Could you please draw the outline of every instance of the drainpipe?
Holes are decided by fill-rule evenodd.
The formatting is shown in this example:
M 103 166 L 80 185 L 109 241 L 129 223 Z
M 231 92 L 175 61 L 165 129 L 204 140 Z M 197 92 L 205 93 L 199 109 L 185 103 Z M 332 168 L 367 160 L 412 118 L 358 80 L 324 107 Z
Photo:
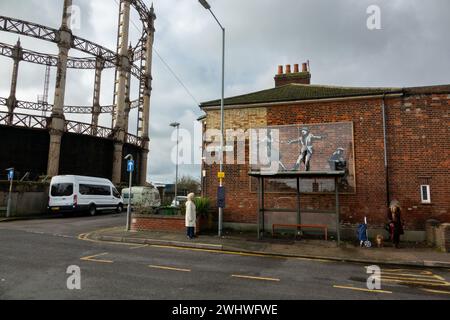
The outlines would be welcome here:
M 385 98 L 386 94 L 383 94 L 382 102 L 381 106 L 382 106 L 383 129 L 383 133 L 384 153 L 384 160 L 385 172 L 386 196 L 387 204 L 389 207 L 390 200 L 389 179 L 388 163 L 387 150 L 387 134 L 386 113 Z

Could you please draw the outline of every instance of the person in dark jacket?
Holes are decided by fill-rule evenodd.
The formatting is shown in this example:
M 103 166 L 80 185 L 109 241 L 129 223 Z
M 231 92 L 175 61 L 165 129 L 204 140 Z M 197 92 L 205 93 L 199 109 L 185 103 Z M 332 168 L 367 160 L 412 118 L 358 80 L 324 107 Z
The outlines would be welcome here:
M 399 203 L 397 200 L 393 200 L 390 204 L 388 213 L 389 227 L 390 237 L 393 243 L 396 248 L 399 248 L 400 238 L 400 236 L 404 234 L 403 223 L 402 219 L 401 218 L 401 208 Z

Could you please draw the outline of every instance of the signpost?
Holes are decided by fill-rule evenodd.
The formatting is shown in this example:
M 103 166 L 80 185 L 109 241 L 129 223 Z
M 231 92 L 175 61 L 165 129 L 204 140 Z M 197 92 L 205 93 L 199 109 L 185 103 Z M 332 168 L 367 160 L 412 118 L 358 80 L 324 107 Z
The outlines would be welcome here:
M 7 208 L 6 217 L 9 218 L 11 213 L 12 192 L 13 181 L 14 177 L 14 168 L 9 168 L 7 169 L 8 173 L 8 180 L 10 183 L 8 198 L 7 203 Z
M 219 180 L 219 185 L 217 195 L 217 207 L 221 209 L 225 208 L 225 189 L 222 182 L 225 177 L 225 172 L 221 171 L 219 171 L 217 175 Z
M 129 160 L 127 163 L 127 172 L 128 172 L 132 173 L 134 170 L 134 162 L 133 160 Z
M 128 154 L 125 158 L 125 160 L 128 160 L 127 165 L 127 172 L 129 172 L 129 193 L 127 211 L 127 216 L 126 231 L 130 231 L 131 223 L 131 209 L 132 189 L 132 173 L 133 173 L 135 169 L 135 165 L 132 154 Z

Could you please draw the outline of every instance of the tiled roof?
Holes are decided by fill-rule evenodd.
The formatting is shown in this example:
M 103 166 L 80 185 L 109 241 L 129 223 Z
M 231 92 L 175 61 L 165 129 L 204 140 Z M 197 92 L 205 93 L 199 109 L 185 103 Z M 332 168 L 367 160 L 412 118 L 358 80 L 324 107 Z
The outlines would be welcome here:
M 292 84 L 288 84 L 282 86 L 238 96 L 226 98 L 224 102 L 225 105 L 237 105 L 263 103 L 296 101 L 301 100 L 321 99 L 375 95 L 393 93 L 402 93 L 402 88 L 350 87 L 345 87 L 318 85 Z M 200 107 L 220 106 L 220 100 L 214 100 L 212 101 L 204 102 L 200 104 Z

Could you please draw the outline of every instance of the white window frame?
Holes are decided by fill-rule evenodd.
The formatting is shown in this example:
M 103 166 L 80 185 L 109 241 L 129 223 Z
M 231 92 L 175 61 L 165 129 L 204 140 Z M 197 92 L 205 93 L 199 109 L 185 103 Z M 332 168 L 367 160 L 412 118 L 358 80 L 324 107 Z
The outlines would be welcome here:
M 421 203 L 428 204 L 432 203 L 431 202 L 431 198 L 430 185 L 426 184 L 422 184 L 421 186 L 420 184 L 420 191 Z M 424 199 L 423 194 L 423 188 L 426 188 L 426 191 L 427 199 Z

